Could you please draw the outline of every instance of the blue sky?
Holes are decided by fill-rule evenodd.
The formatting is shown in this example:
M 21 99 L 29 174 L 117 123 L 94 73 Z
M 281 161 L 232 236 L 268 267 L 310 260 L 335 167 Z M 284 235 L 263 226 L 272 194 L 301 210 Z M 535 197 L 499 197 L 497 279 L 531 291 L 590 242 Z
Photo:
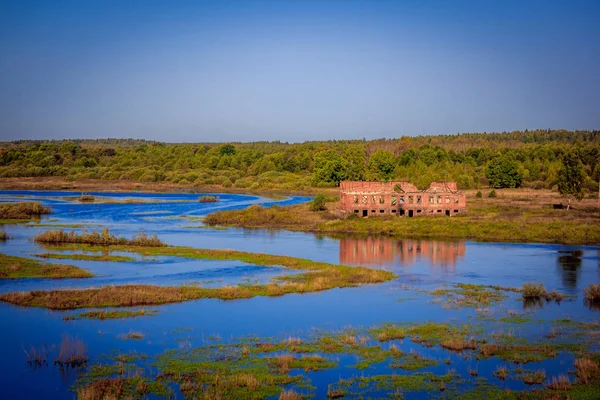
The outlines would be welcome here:
M 351 1 L 226 1 L 80 0 L 66 1 L 0 0 L 0 140 L 127 137 L 176 142 L 281 140 L 286 141 L 390 137 L 441 133 L 506 131 L 530 128 L 600 129 L 600 1 Z

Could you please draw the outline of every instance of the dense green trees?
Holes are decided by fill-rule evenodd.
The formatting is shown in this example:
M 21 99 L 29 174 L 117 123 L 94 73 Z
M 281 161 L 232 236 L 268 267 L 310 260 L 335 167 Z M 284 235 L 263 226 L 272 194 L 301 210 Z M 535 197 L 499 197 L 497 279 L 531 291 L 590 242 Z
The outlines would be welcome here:
M 279 142 L 171 144 L 125 139 L 50 141 L 22 141 L 0 144 L 0 177 L 26 177 L 58 176 L 71 180 L 86 179 L 125 180 L 180 183 L 191 186 L 212 185 L 241 188 L 274 188 L 298 190 L 311 186 L 334 186 L 343 180 L 408 180 L 422 188 L 433 180 L 456 180 L 462 189 L 478 188 L 486 186 L 501 187 L 523 186 L 537 188 L 551 188 L 559 183 L 565 154 L 573 151 L 580 162 L 579 171 L 583 174 L 582 187 L 593 193 L 597 192 L 600 175 L 600 131 L 555 131 L 539 130 L 523 132 L 426 136 L 394 139 L 312 142 L 292 144 Z
M 520 186 L 522 181 L 522 174 L 518 164 L 511 154 L 508 153 L 491 160 L 485 172 L 486 177 L 490 186 L 494 188 L 515 188 Z

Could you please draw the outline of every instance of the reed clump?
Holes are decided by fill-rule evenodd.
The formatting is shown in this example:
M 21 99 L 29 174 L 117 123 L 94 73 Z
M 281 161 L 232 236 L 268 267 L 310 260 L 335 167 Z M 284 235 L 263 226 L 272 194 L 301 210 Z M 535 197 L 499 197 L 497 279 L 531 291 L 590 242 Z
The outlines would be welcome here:
M 82 367 L 88 362 L 87 346 L 79 339 L 64 335 L 61 343 L 58 356 L 54 360 L 54 364 L 63 369 Z
M 38 347 L 34 347 L 32 346 L 29 351 L 24 350 L 27 357 L 27 362 L 28 366 L 33 367 L 38 367 L 47 366 L 47 360 L 48 356 L 46 348 L 44 346 Z
M 304 398 L 302 395 L 292 390 L 286 390 L 281 393 L 279 397 L 279 400 L 303 400 Z
M 93 195 L 89 194 L 82 193 L 80 197 L 79 196 L 79 201 L 82 202 L 88 203 L 92 203 L 95 201 L 95 197 Z
M 585 299 L 590 302 L 595 303 L 600 303 L 600 284 L 590 284 L 584 291 Z
M 473 338 L 469 340 L 461 338 L 449 338 L 441 342 L 441 347 L 454 351 L 471 350 L 477 349 L 477 344 Z
M 538 384 L 542 384 L 546 379 L 546 375 L 544 370 L 538 370 L 538 371 L 527 373 L 522 376 L 522 379 L 525 384 L 529 385 Z
M 41 202 L 22 202 L 16 203 L 0 204 L 0 219 L 29 219 L 38 217 L 44 214 L 52 214 L 52 209 L 48 206 L 43 206 Z
M 553 377 L 551 382 L 546 387 L 552 390 L 561 391 L 571 390 L 572 388 L 572 384 L 570 381 L 569 377 L 566 375 L 560 375 L 557 377 Z
M 526 301 L 538 301 L 542 300 L 559 302 L 563 300 L 565 296 L 562 294 L 555 291 L 549 292 L 547 291 L 542 283 L 537 284 L 532 282 L 533 283 L 525 283 L 523 286 L 521 291 L 523 299 Z
M 221 201 L 219 196 L 215 196 L 205 195 L 198 198 L 198 200 L 199 203 L 213 203 Z
M 140 232 L 131 239 L 117 236 L 110 232 L 107 227 L 100 232 L 86 232 L 78 233 L 74 231 L 56 230 L 48 230 L 39 234 L 34 237 L 34 241 L 38 243 L 49 244 L 83 244 L 101 246 L 112 246 L 116 245 L 150 247 L 162 247 L 167 245 L 155 235 L 150 236 L 143 232 Z
M 587 384 L 593 379 L 600 377 L 600 366 L 590 359 L 586 358 L 579 358 L 575 360 L 574 366 L 576 370 L 576 375 L 580 383 Z
M 503 381 L 507 379 L 508 375 L 508 371 L 506 367 L 498 367 L 494 373 L 493 375 L 499 379 Z

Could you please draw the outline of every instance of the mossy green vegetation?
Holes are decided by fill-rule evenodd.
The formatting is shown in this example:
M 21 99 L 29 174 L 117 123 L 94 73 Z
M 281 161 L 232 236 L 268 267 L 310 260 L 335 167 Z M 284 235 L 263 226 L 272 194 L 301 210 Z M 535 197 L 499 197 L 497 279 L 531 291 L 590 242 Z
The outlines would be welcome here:
M 391 272 L 366 268 L 330 264 L 292 257 L 227 250 L 196 249 L 185 247 L 153 247 L 113 245 L 110 250 L 121 252 L 134 252 L 146 256 L 171 256 L 212 260 L 236 260 L 263 266 L 280 266 L 295 270 L 303 270 L 307 272 L 285 276 L 281 276 L 266 284 L 250 283 L 242 283 L 236 286 L 228 286 L 213 288 L 197 286 L 183 286 L 171 287 L 147 285 L 129 285 L 82 289 L 4 293 L 0 296 L 0 300 L 13 304 L 54 309 L 70 309 L 90 307 L 115 307 L 155 305 L 207 298 L 215 298 L 224 300 L 245 299 L 257 296 L 280 296 L 292 293 L 307 293 L 343 287 L 354 287 L 365 284 L 380 283 L 393 279 L 395 275 Z M 92 251 L 99 247 L 87 246 L 78 244 L 77 249 Z
M 74 266 L 46 263 L 31 259 L 15 256 L 9 256 L 4 254 L 0 254 L 0 279 L 44 278 L 58 279 L 67 278 L 88 278 L 94 276 L 90 272 Z
M 68 316 L 63 317 L 63 320 L 70 320 L 93 319 L 97 320 L 118 319 L 132 318 L 144 316 L 153 316 L 158 314 L 158 310 L 142 309 L 137 310 L 112 310 L 90 311 Z
M 116 262 L 135 262 L 136 260 L 134 257 L 118 255 L 102 254 L 103 255 L 89 254 L 70 254 L 48 253 L 42 253 L 40 254 L 35 254 L 33 256 L 48 259 L 67 259 L 72 260 L 93 261 Z
M 442 288 L 434 290 L 428 293 L 437 298 L 435 302 L 443 304 L 445 308 L 452 308 L 454 309 L 466 307 L 476 308 L 483 307 L 487 307 L 502 301 L 508 296 L 500 289 L 482 285 L 468 284 L 457 283 L 451 288 Z
M 404 336 L 398 335 L 388 343 L 382 344 L 380 340 L 381 333 L 393 327 L 402 329 L 411 340 L 428 339 L 420 343 L 425 347 L 437 346 L 450 351 L 444 345 L 449 339 L 470 332 L 479 332 L 475 348 L 464 349 L 479 358 L 490 338 L 470 325 L 461 325 L 430 323 L 392 323 L 365 329 L 346 328 L 340 331 L 317 331 L 306 337 L 284 337 L 279 339 L 255 337 L 238 338 L 222 344 L 207 344 L 189 349 L 167 350 L 152 361 L 129 354 L 119 354 L 112 357 L 114 364 L 98 364 L 90 367 L 77 384 L 77 390 L 102 388 L 101 382 L 117 379 L 126 379 L 127 371 L 136 371 L 141 377 L 151 373 L 144 381 L 148 384 L 155 383 L 178 390 L 186 398 L 211 398 L 262 399 L 275 397 L 292 390 L 299 396 L 315 397 L 313 383 L 306 374 L 349 367 L 361 369 L 360 373 L 333 382 L 338 373 L 327 373 L 318 383 L 327 386 L 328 398 L 370 398 L 374 397 L 401 398 L 407 393 L 418 393 L 429 398 L 445 393 L 442 397 L 475 399 L 479 398 L 540 399 L 555 399 L 557 393 L 586 399 L 600 387 L 600 356 L 571 349 L 561 349 L 559 342 L 545 345 L 534 343 L 528 346 L 507 346 L 493 355 L 488 356 L 519 363 L 536 362 L 556 355 L 557 351 L 573 351 L 576 359 L 565 364 L 565 370 L 574 370 L 574 378 L 569 380 L 568 388 L 555 376 L 547 376 L 543 369 L 535 366 L 529 369 L 499 366 L 494 374 L 497 379 L 494 384 L 481 377 L 476 380 L 469 375 L 478 375 L 477 369 L 469 369 L 461 374 L 452 369 L 441 371 L 436 366 L 443 360 L 424 357 L 414 351 L 404 352 L 400 349 Z M 521 381 L 538 387 L 534 390 L 514 391 L 505 389 L 505 380 Z M 341 363 L 341 356 L 356 356 L 356 365 Z M 380 366 L 372 368 L 376 363 L 391 368 L 391 372 L 381 373 Z M 533 353 L 540 354 L 535 360 L 525 358 Z M 539 387 L 549 382 L 548 387 Z M 518 352 L 526 355 L 517 357 Z

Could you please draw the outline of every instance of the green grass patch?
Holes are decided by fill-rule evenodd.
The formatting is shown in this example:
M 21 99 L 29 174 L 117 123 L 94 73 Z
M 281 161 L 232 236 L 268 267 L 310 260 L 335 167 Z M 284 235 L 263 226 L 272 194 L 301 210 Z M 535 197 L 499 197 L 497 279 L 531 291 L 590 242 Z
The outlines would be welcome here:
M 63 317 L 63 320 L 70 320 L 93 319 L 99 320 L 132 318 L 144 316 L 153 316 L 158 314 L 158 310 L 152 310 L 142 309 L 140 310 L 133 310 L 129 311 L 121 310 L 97 311 L 91 311 Z
M 484 208 L 470 207 L 468 214 L 451 217 L 427 217 L 405 218 L 394 217 L 360 218 L 340 218 L 330 211 L 314 212 L 305 205 L 263 207 L 256 205 L 240 210 L 217 211 L 205 217 L 204 222 L 210 225 L 236 226 L 251 228 L 278 228 L 297 231 L 306 231 L 333 234 L 351 234 L 361 236 L 381 235 L 399 238 L 424 239 L 470 239 L 483 241 L 532 242 L 585 244 L 595 244 L 600 242 L 600 225 L 595 214 L 588 218 L 571 213 L 560 213 L 550 209 L 538 209 L 534 216 L 524 215 L 518 207 Z
M 4 254 L 0 254 L 0 279 L 44 278 L 58 279 L 65 278 L 88 278 L 94 276 L 89 271 L 73 266 L 67 265 L 53 264 L 41 262 L 37 260 L 14 256 L 9 256 Z
M 34 254 L 34 256 L 42 258 L 51 259 L 66 259 L 73 260 L 94 261 L 117 262 L 135 262 L 136 260 L 134 257 L 118 255 L 102 254 L 103 255 L 83 254 L 69 254 L 47 253 L 43 253 L 39 254 Z

